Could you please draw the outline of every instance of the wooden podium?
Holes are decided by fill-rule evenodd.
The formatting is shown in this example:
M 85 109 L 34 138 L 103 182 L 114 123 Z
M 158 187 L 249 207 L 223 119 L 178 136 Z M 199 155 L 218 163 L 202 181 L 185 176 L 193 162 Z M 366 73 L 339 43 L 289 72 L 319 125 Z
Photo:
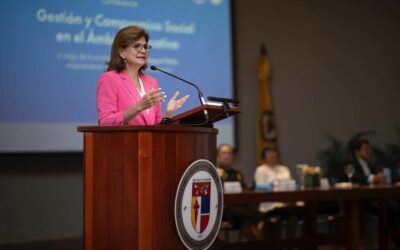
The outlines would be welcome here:
M 174 218 L 174 204 L 176 189 L 187 166 L 197 159 L 207 159 L 215 164 L 216 158 L 216 141 L 217 129 L 204 127 L 194 127 L 175 125 L 156 125 L 152 126 L 80 126 L 77 131 L 84 132 L 84 249 L 88 250 L 175 249 L 185 249 L 176 230 Z M 222 109 L 210 111 L 210 118 L 221 116 Z M 185 118 L 199 112 L 198 108 L 188 112 L 180 118 Z M 241 112 L 235 109 L 234 113 Z M 179 118 L 174 120 L 179 123 Z

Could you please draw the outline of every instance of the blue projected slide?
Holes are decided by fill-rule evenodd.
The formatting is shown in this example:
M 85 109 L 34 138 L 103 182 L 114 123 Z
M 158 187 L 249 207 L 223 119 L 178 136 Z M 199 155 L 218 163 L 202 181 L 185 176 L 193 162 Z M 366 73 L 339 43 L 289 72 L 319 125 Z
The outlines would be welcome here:
M 119 29 L 128 25 L 139 25 L 150 34 L 150 43 L 153 47 L 148 63 L 197 83 L 206 96 L 232 97 L 232 71 L 230 5 L 228 0 L 89 0 L 82 1 L 55 0 L 2 0 L 0 4 L 0 24 L 2 36 L 0 42 L 1 60 L 0 75 L 0 128 L 2 132 L 0 143 L 0 151 L 39 151 L 82 150 L 82 136 L 76 132 L 76 126 L 81 125 L 97 124 L 95 100 L 96 83 L 99 76 L 106 68 L 105 61 L 109 59 L 110 48 L 115 34 Z M 169 77 L 149 70 L 145 71 L 158 79 L 160 87 L 164 89 L 170 98 L 175 90 L 191 96 L 179 113 L 199 105 L 195 89 Z M 233 143 L 233 120 L 227 119 L 216 125 L 220 128 L 219 142 Z

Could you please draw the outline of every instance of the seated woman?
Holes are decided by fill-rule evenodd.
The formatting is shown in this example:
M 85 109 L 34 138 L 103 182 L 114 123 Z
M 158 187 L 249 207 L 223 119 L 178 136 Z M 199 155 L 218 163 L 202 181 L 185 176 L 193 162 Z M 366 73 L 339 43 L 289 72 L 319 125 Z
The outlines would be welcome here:
M 278 152 L 274 149 L 265 148 L 262 153 L 265 163 L 257 167 L 255 173 L 254 178 L 256 186 L 262 184 L 267 184 L 272 183 L 273 186 L 278 186 L 280 181 L 285 180 L 291 180 L 291 175 L 289 170 L 287 166 L 279 164 Z M 275 208 L 284 206 L 284 204 L 276 202 L 274 203 L 269 202 L 267 203 L 261 203 L 259 208 L 260 212 L 264 213 L 272 210 Z
M 255 172 L 254 178 L 256 186 L 262 184 L 271 184 L 276 187 L 278 186 L 280 181 L 287 180 L 291 180 L 291 175 L 288 167 L 279 163 L 279 159 L 278 154 L 276 150 L 271 148 L 265 148 L 262 153 L 265 163 L 262 165 L 258 166 Z M 257 226 L 257 230 L 261 235 L 261 231 L 265 230 L 265 222 L 269 220 L 272 217 L 276 217 L 287 220 L 289 224 L 288 229 L 288 235 L 294 236 L 296 228 L 297 219 L 298 215 L 302 215 L 302 207 L 290 204 L 279 202 L 264 202 L 259 205 L 259 210 L 264 216 L 264 220 L 260 221 Z
M 112 45 L 110 58 L 106 72 L 99 77 L 97 88 L 97 103 L 98 125 L 153 125 L 159 123 L 163 117 L 168 118 L 172 117 L 172 113 L 182 106 L 189 96 L 187 95 L 177 100 L 179 93 L 178 90 L 169 101 L 164 115 L 161 114 L 161 104 L 166 98 L 165 93 L 160 90 L 156 79 L 144 73 L 144 71 L 147 67 L 147 62 L 151 46 L 148 44 L 149 40 L 149 36 L 147 32 L 141 28 L 136 26 L 128 26 L 118 31 Z

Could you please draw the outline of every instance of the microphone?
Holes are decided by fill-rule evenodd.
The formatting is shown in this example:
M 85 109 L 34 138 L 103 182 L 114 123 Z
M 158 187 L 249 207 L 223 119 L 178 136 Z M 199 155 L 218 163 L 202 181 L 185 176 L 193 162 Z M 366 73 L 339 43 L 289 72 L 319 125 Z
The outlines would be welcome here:
M 234 104 L 238 104 L 240 103 L 239 100 L 230 98 L 215 97 L 209 96 L 207 99 L 211 101 L 221 102 L 225 102 Z
M 188 84 L 192 86 L 197 90 L 201 105 L 206 105 L 206 103 L 203 94 L 198 86 L 194 83 L 188 81 L 170 73 L 163 70 L 151 64 L 150 69 L 154 71 L 159 71 L 170 76 Z M 186 124 L 189 125 L 196 125 L 200 126 L 208 124 L 209 120 L 210 121 L 207 109 L 204 109 L 203 113 L 206 120 L 204 122 L 197 124 Z M 170 122 L 165 122 L 168 123 Z
M 194 83 L 188 81 L 170 73 L 163 70 L 151 64 L 150 69 L 154 71 L 159 71 L 170 76 L 188 84 L 193 86 L 197 90 L 201 105 L 206 105 L 206 103 L 203 94 L 198 86 Z M 207 115 L 208 118 L 208 114 L 206 114 L 207 110 L 205 110 L 205 114 Z

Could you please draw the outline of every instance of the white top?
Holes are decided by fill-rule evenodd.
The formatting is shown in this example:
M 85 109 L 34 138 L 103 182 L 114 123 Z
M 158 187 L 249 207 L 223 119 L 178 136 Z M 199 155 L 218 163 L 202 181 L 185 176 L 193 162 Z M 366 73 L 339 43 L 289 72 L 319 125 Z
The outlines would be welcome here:
M 142 98 L 145 94 L 145 91 L 143 83 L 140 77 L 139 78 L 140 89 L 139 94 Z
M 145 91 L 143 83 L 140 77 L 137 78 L 139 78 L 140 90 L 138 91 L 140 96 L 142 97 L 146 94 Z M 149 109 L 146 109 L 146 112 L 149 113 Z
M 291 175 L 289 170 L 287 166 L 282 165 L 278 165 L 274 167 L 271 167 L 265 164 L 264 164 L 256 168 L 254 177 L 256 184 L 261 183 L 259 184 L 273 183 L 275 184 L 281 180 L 289 180 L 291 179 Z
M 264 164 L 256 168 L 254 178 L 256 185 L 258 184 L 262 184 L 273 183 L 275 187 L 277 187 L 279 183 L 279 181 L 284 180 L 289 180 L 291 179 L 291 175 L 289 170 L 287 166 L 282 165 L 278 165 L 274 167 L 271 167 L 265 164 Z M 282 207 L 286 204 L 279 202 L 264 202 L 259 205 L 259 211 L 264 213 L 274 209 L 278 207 Z

